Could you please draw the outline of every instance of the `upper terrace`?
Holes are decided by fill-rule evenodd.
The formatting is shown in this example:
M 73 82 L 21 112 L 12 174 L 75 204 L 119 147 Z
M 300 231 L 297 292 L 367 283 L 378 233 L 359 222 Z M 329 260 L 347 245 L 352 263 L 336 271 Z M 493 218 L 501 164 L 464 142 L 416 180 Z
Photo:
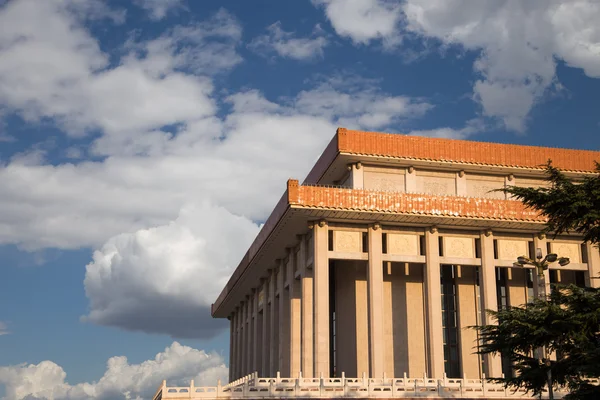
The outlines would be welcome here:
M 543 174 L 546 162 L 551 159 L 554 166 L 568 173 L 594 173 L 596 161 L 600 160 L 600 152 L 594 151 L 494 143 L 382 133 L 357 131 L 339 127 L 337 132 L 307 177 L 304 183 L 332 184 L 342 174 L 348 164 L 353 162 L 378 163 L 433 168 L 437 167 L 471 171 L 495 171 L 499 173 L 509 173 L 539 176 Z

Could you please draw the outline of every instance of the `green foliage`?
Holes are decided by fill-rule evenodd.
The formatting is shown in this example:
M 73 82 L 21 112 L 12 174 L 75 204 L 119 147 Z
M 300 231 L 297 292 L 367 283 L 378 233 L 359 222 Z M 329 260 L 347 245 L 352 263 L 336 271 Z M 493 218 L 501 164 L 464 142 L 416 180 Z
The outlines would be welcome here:
M 573 285 L 565 287 L 555 287 L 548 299 L 537 299 L 527 305 L 494 312 L 488 310 L 497 321 L 497 325 L 474 327 L 480 331 L 480 354 L 497 353 L 510 360 L 514 367 L 516 375 L 495 380 L 502 382 L 508 387 L 522 387 L 540 395 L 547 383 L 547 373 L 549 369 L 555 385 L 568 387 L 570 391 L 568 399 L 586 400 L 600 399 L 600 387 L 589 383 L 586 378 L 600 378 L 600 289 L 582 288 Z M 586 240 L 596 245 L 600 245 L 600 164 L 596 163 L 596 173 L 576 182 L 570 179 L 548 161 L 546 169 L 550 186 L 546 188 L 509 187 L 501 190 L 512 195 L 529 207 L 537 210 L 548 218 L 547 231 L 555 235 L 566 233 L 579 233 Z M 538 352 L 543 348 L 556 355 L 556 360 L 540 361 Z
M 512 361 L 516 373 L 515 376 L 495 379 L 511 387 L 523 387 L 538 395 L 546 385 L 547 369 L 551 370 L 553 380 L 556 385 L 569 387 L 571 393 L 568 399 L 600 399 L 600 387 L 589 384 L 585 378 L 600 377 L 600 290 L 591 288 L 581 288 L 574 285 L 555 287 L 548 300 L 537 299 L 525 306 L 508 308 L 497 312 L 489 311 L 497 321 L 498 325 L 487 325 L 478 327 L 481 341 L 480 354 L 498 353 Z M 551 360 L 541 363 L 534 351 L 544 347 L 557 356 L 555 361 Z
M 558 169 L 552 166 L 552 162 L 548 161 L 546 168 L 549 183 L 551 184 L 549 188 L 532 188 L 512 186 L 501 190 L 512 195 L 529 207 L 536 209 L 549 218 L 547 230 L 555 234 L 559 234 L 567 232 L 576 232 L 583 235 L 585 241 L 589 241 L 595 244 L 600 244 L 600 163 L 596 162 L 596 170 L 599 174 L 586 177 L 581 182 L 574 182 Z

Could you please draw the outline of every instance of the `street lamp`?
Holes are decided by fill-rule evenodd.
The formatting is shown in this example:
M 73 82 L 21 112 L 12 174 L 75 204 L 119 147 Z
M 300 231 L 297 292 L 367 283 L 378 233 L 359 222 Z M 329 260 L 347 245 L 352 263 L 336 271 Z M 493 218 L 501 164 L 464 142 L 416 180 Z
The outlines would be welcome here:
M 544 271 L 548 270 L 549 264 L 556 262 L 561 266 L 565 266 L 570 263 L 570 259 L 566 257 L 560 257 L 554 253 L 549 253 L 543 258 L 542 249 L 537 247 L 536 252 L 535 260 L 521 255 L 512 266 L 521 267 L 528 265 L 535 267 L 538 279 L 538 298 L 547 300 L 545 276 Z M 549 397 L 550 400 L 554 399 L 553 394 L 551 369 L 548 367 L 547 376 L 547 381 Z M 540 357 L 540 362 L 550 367 L 551 363 L 545 349 L 541 349 L 539 353 Z M 541 356 L 545 354 L 545 358 Z

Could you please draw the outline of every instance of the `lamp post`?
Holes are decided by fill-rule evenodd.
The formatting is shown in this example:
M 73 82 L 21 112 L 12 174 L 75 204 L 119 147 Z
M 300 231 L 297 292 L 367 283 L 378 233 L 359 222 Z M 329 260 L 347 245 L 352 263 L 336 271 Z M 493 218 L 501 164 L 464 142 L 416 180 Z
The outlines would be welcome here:
M 522 267 L 528 265 L 535 267 L 538 279 L 538 298 L 547 301 L 546 285 L 544 272 L 548 269 L 550 264 L 558 261 L 560 266 L 565 266 L 570 263 L 570 259 L 566 257 L 558 257 L 558 255 L 554 253 L 550 253 L 543 257 L 541 248 L 537 248 L 536 251 L 535 259 L 531 259 L 527 257 L 523 256 L 518 257 L 516 262 L 512 265 L 519 267 Z M 549 397 L 550 400 L 554 399 L 553 393 L 551 369 L 548 368 L 547 375 L 547 381 Z M 545 349 L 541 349 L 539 353 L 540 357 L 540 362 L 550 367 L 551 363 Z

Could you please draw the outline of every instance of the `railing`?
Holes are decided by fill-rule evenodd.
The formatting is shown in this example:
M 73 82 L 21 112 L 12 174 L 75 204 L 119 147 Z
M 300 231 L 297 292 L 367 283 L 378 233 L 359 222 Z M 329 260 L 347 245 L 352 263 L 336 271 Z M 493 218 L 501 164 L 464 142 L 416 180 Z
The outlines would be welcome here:
M 343 373 L 340 378 L 305 378 L 300 375 L 298 378 L 281 378 L 278 373 L 276 378 L 260 378 L 254 373 L 223 386 L 219 383 L 213 387 L 195 387 L 192 380 L 190 387 L 167 387 L 165 380 L 152 400 L 173 399 L 232 399 L 245 398 L 249 399 L 262 398 L 346 398 L 413 398 L 428 397 L 451 398 L 532 398 L 532 394 L 522 389 L 515 390 L 507 389 L 501 384 L 485 379 L 456 379 L 452 378 L 436 379 L 424 377 L 420 378 L 410 378 L 405 375 L 403 378 L 346 378 Z M 554 397 L 559 400 L 568 393 L 564 388 L 555 388 Z M 600 385 L 599 379 L 592 379 L 591 384 Z M 546 391 L 541 398 L 548 398 Z

